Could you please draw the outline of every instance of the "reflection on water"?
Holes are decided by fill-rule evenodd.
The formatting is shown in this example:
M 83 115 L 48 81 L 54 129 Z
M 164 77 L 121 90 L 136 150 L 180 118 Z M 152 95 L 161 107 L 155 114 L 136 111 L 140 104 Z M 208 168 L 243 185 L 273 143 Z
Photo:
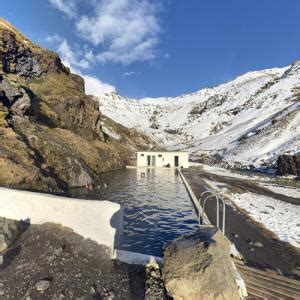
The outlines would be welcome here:
M 163 244 L 172 240 L 180 235 L 194 233 L 197 229 L 197 219 L 190 199 L 184 185 L 176 171 L 172 169 L 159 169 L 137 170 L 133 169 L 131 170 L 124 170 L 107 173 L 101 175 L 97 184 L 98 188 L 88 191 L 83 188 L 69 190 L 69 196 L 80 198 L 103 200 L 109 200 L 121 204 L 124 208 L 124 235 L 120 243 L 116 248 L 136 252 L 161 256 L 161 252 Z M 141 172 L 145 172 L 145 177 L 141 177 Z M 108 187 L 104 188 L 106 182 Z

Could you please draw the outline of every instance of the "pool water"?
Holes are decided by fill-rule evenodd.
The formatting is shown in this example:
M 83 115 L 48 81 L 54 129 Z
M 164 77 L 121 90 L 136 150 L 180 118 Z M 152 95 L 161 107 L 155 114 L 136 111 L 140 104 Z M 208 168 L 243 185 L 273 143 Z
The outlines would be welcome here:
M 191 201 L 184 185 L 177 171 L 173 169 L 129 169 L 106 173 L 99 176 L 99 181 L 96 185 L 100 187 L 89 191 L 84 188 L 71 189 L 68 195 L 73 197 L 100 200 L 107 200 L 118 203 L 124 207 L 124 233 L 119 244 L 115 246 L 118 249 L 159 256 L 162 255 L 162 246 L 181 235 L 190 234 L 196 232 L 198 228 L 197 218 Z M 141 177 L 141 172 L 145 172 L 145 176 Z M 104 188 L 105 183 L 109 186 Z

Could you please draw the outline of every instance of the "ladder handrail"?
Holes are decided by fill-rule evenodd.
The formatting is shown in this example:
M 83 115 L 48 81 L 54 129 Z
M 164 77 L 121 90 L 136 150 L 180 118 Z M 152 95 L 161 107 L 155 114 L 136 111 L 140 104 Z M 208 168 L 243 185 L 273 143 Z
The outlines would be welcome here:
M 201 206 L 201 204 L 202 196 L 207 193 L 211 193 L 213 196 L 214 192 L 211 190 L 209 189 L 201 193 L 198 199 L 198 200 Z
M 217 217 L 216 218 L 216 226 L 220 229 L 219 210 L 220 206 L 219 205 L 220 199 L 221 201 L 223 206 L 222 225 L 222 231 L 225 236 L 225 219 L 226 207 L 224 199 L 212 191 L 210 190 L 209 190 L 202 192 L 199 198 L 199 204 L 201 207 L 201 197 L 206 193 L 211 193 L 211 195 L 209 195 L 204 199 L 202 207 L 202 215 L 200 219 L 200 212 L 199 215 L 199 225 L 202 225 L 203 220 L 205 211 L 205 205 L 208 199 L 215 198 L 217 202 L 216 213 Z
M 215 198 L 217 201 L 217 219 L 216 226 L 219 227 L 219 203 L 218 198 L 216 194 L 212 194 L 214 195 L 210 195 L 205 198 L 203 202 L 202 213 L 202 220 L 203 220 L 205 209 L 205 205 L 207 200 L 211 198 Z

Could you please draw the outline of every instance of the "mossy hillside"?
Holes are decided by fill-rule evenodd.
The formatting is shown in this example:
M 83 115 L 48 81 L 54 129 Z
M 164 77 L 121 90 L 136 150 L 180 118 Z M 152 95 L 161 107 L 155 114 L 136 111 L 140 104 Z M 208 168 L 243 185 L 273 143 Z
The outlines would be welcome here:
M 42 173 L 40 169 L 36 164 L 36 160 L 35 155 L 12 129 L 5 126 L 0 127 L 0 180 L 1 186 L 5 186 L 14 188 L 29 189 L 42 191 L 47 189 L 59 193 L 60 189 L 53 178 Z
M 124 167 L 139 149 L 148 149 L 151 142 L 149 138 L 132 129 L 128 129 L 101 115 L 98 102 L 84 93 L 84 81 L 80 76 L 70 73 L 69 69 L 63 66 L 57 54 L 39 47 L 31 42 L 8 23 L 0 19 L 0 34 L 1 76 L 0 87 L 4 88 L 4 95 L 11 95 L 10 99 L 0 101 L 0 185 L 29 189 L 48 191 L 58 191 L 74 186 L 83 185 L 96 179 L 98 173 L 118 169 Z M 20 105 L 14 111 L 10 106 L 15 103 Z M 104 133 L 104 127 L 109 129 L 110 134 Z M 9 106 L 4 103 L 8 101 L 12 102 Z

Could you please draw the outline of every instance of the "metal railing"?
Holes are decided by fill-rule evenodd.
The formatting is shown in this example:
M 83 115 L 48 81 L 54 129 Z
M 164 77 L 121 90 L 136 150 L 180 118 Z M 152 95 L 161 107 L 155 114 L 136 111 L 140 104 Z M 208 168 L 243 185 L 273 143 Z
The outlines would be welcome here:
M 220 222 L 220 200 L 222 203 L 223 208 L 222 213 L 223 211 L 222 220 L 222 231 L 225 236 L 225 225 L 226 211 L 226 207 L 225 202 L 222 197 L 221 197 L 211 190 L 207 190 L 203 192 L 202 192 L 199 198 L 198 197 L 199 205 L 202 209 L 201 214 L 200 212 L 200 208 L 198 212 L 199 214 L 199 226 L 203 225 L 203 221 L 205 213 L 205 207 L 207 200 L 212 199 L 216 199 L 216 225 L 221 231 Z M 205 194 L 209 194 L 209 195 L 204 198 Z M 203 204 L 202 202 L 203 199 Z

